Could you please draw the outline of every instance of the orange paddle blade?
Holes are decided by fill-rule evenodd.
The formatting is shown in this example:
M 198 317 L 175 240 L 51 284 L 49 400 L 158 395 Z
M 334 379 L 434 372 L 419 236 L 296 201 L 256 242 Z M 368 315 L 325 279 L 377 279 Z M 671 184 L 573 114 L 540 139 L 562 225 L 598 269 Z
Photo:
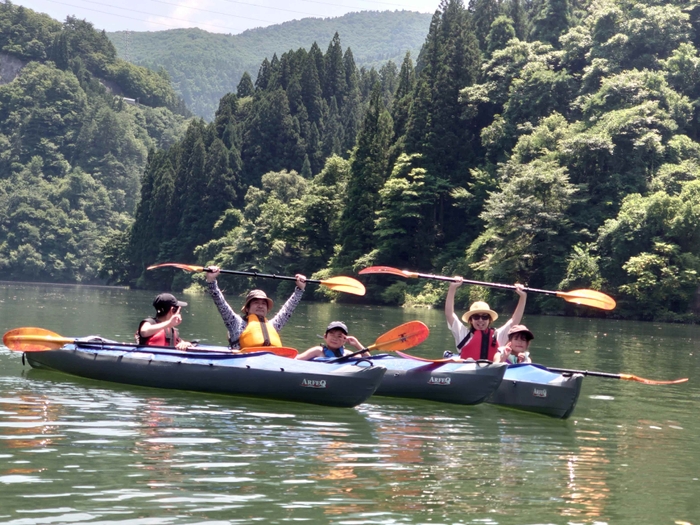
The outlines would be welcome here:
M 359 273 L 360 275 L 371 274 L 386 274 L 395 275 L 408 278 L 415 277 L 419 276 L 414 272 L 409 272 L 404 270 L 400 270 L 396 268 L 385 266 L 373 266 L 362 269 Z
M 65 338 L 56 333 L 41 328 L 31 327 L 23 327 L 11 330 L 5 333 L 3 337 L 3 344 L 12 351 L 25 352 L 53 350 L 61 348 L 66 344 L 72 343 L 74 339 Z
M 613 310 L 616 305 L 615 299 L 601 292 L 588 289 L 583 289 L 566 292 L 559 291 L 555 293 L 558 297 L 562 298 L 568 302 L 589 306 L 605 310 Z
M 259 346 L 261 347 L 249 347 L 241 349 L 241 353 L 248 353 L 263 352 L 272 353 L 284 357 L 293 358 L 298 355 L 298 350 L 288 347 Z
M 388 352 L 405 350 L 416 346 L 424 341 L 429 336 L 429 328 L 423 323 L 419 321 L 410 321 L 399 326 L 378 337 L 374 344 L 368 347 L 367 350 L 380 349 Z
M 364 285 L 360 282 L 353 278 L 344 276 L 337 276 L 320 281 L 320 284 L 325 286 L 335 291 L 348 293 L 363 296 L 366 291 Z
M 655 385 L 666 385 L 683 383 L 688 381 L 688 378 L 684 378 L 673 380 L 669 380 L 665 381 L 661 380 L 652 380 L 629 374 L 619 374 L 620 379 L 634 381 L 639 382 L 644 384 Z
M 165 267 L 173 267 L 192 272 L 201 272 L 205 270 L 203 266 L 189 265 L 178 263 L 163 263 L 161 264 L 153 265 L 148 267 L 147 270 L 150 270 Z

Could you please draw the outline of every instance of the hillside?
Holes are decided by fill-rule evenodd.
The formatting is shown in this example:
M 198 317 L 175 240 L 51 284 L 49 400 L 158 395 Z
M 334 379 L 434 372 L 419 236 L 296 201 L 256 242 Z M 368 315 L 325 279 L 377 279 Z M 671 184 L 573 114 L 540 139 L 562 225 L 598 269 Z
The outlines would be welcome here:
M 310 18 L 247 31 L 238 35 L 227 35 L 211 33 L 198 29 L 182 29 L 154 32 L 117 32 L 108 34 L 120 57 L 132 63 L 145 66 L 153 70 L 165 69 L 188 106 L 195 114 L 211 120 L 222 96 L 235 90 L 244 72 L 248 72 L 255 81 L 262 60 L 292 50 L 307 48 L 315 41 L 324 51 L 337 31 L 345 47 L 351 48 L 357 67 L 378 68 L 389 59 L 399 65 L 408 50 L 415 59 L 425 38 L 432 15 L 405 11 L 354 12 L 338 18 Z
M 617 309 L 604 315 L 659 321 L 699 321 L 696 303 L 700 285 L 700 9 L 680 1 L 662 4 L 611 0 L 581 9 L 576 3 L 551 0 L 523 5 L 518 1 L 483 0 L 468 10 L 461 0 L 447 0 L 431 22 L 421 56 L 402 62 L 400 70 L 360 71 L 335 37 L 326 54 L 316 45 L 264 61 L 253 96 L 226 96 L 212 124 L 194 123 L 178 146 L 154 156 L 143 178 L 141 203 L 114 270 L 126 283 L 159 289 L 187 287 L 192 278 L 180 272 L 150 275 L 142 269 L 154 261 L 175 260 L 288 275 L 298 272 L 318 278 L 354 274 L 365 266 L 383 265 L 495 283 L 522 283 L 541 290 L 600 289 L 617 299 Z M 404 280 L 389 276 L 364 277 L 368 300 L 400 305 L 444 306 L 447 287 L 430 280 Z M 498 310 L 513 311 L 513 294 L 465 285 L 456 292 L 455 304 L 466 308 L 475 300 L 486 300 Z M 593 315 L 600 312 L 542 294 L 531 294 L 527 301 L 528 312 Z M 241 280 L 227 291 L 237 294 L 251 285 Z
M 141 177 L 152 149 L 169 147 L 177 142 L 184 131 L 189 113 L 173 91 L 167 78 L 116 58 L 116 52 L 104 33 L 97 32 L 90 23 L 69 17 L 64 24 L 21 6 L 4 3 L 0 5 L 0 170 L 0 273 L 3 279 L 95 283 L 105 256 L 102 248 L 114 247 L 113 236 L 127 230 L 138 201 Z

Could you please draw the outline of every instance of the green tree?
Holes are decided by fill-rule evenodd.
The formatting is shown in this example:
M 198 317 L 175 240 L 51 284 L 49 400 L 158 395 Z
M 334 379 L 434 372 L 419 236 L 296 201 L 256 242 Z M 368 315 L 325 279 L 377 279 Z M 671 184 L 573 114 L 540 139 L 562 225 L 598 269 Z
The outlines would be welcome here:
M 494 51 L 505 48 L 508 42 L 517 36 L 511 19 L 505 16 L 501 15 L 494 20 L 492 24 L 489 32 L 486 38 L 486 51 L 490 57 Z
M 254 86 L 250 75 L 249 75 L 247 71 L 243 73 L 240 81 L 237 86 L 237 90 L 236 95 L 240 98 L 251 96 L 254 94 Z
M 403 154 L 397 160 L 391 175 L 378 193 L 381 199 L 377 214 L 375 234 L 377 240 L 374 258 L 388 265 L 401 265 L 419 269 L 431 269 L 431 257 L 435 243 L 435 226 L 434 205 L 436 197 L 436 189 L 433 180 L 424 168 L 416 167 L 412 165 L 416 155 L 410 156 Z
M 487 40 L 493 24 L 496 19 L 501 15 L 501 8 L 499 0 L 473 0 L 470 4 L 470 10 L 472 13 L 472 17 L 475 35 L 478 40 L 480 49 L 487 51 Z
M 577 190 L 570 182 L 565 168 L 552 161 L 537 160 L 524 165 L 510 164 L 504 167 L 501 175 L 504 179 L 500 189 L 488 198 L 482 217 L 486 223 L 485 232 L 470 246 L 470 256 L 475 263 L 475 268 L 481 271 L 487 279 L 526 282 L 533 286 L 551 285 L 560 281 L 566 267 L 568 250 L 574 230 L 568 212 Z
M 342 247 L 337 264 L 343 268 L 351 266 L 357 258 L 367 253 L 372 249 L 375 214 L 379 206 L 379 191 L 388 176 L 388 147 L 392 137 L 392 126 L 391 117 L 382 104 L 380 85 L 376 84 L 372 94 L 369 107 L 359 134 L 356 148 L 351 159 L 351 174 L 348 182 L 346 206 L 341 217 L 342 229 L 341 233 Z
M 568 30 L 571 24 L 571 5 L 569 0 L 540 0 L 533 5 L 533 13 L 531 17 L 531 28 L 530 39 L 552 44 L 555 48 L 559 48 L 559 37 Z

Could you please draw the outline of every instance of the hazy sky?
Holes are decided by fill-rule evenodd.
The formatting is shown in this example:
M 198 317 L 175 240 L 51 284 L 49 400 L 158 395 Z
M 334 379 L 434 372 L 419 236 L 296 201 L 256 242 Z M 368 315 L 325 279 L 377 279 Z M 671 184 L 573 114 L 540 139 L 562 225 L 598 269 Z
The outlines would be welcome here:
M 13 4 L 20 5 L 45 13 L 60 21 L 64 21 L 67 16 L 72 15 L 90 22 L 99 30 L 116 31 L 122 30 L 143 31 L 155 31 L 186 27 L 197 27 L 211 32 L 236 34 L 248 29 L 277 24 L 287 21 L 311 17 L 336 17 L 351 12 L 371 10 L 406 10 L 433 13 L 438 7 L 441 0 L 224 0 L 12 0 Z

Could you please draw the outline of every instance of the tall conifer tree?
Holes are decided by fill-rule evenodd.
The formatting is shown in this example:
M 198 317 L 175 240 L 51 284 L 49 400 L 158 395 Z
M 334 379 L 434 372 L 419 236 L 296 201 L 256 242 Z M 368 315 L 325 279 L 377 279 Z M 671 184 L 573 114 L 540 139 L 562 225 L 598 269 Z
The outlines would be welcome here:
M 361 121 L 362 100 L 360 90 L 358 72 L 351 49 L 347 48 L 343 58 L 346 82 L 345 83 L 344 105 L 341 111 L 341 120 L 343 132 L 343 136 L 341 140 L 340 155 L 346 157 L 348 152 L 354 147 Z
M 250 74 L 249 76 L 248 71 L 244 72 L 238 85 L 236 94 L 240 98 L 250 96 L 252 96 L 254 92 L 254 87 Z
M 324 97 L 330 105 L 331 97 L 335 97 L 338 108 L 342 108 L 344 101 L 344 95 L 346 91 L 346 81 L 345 66 L 343 60 L 343 53 L 338 33 L 336 32 L 328 48 L 325 58 L 325 76 Z
M 342 267 L 349 267 L 360 257 L 370 252 L 373 246 L 373 238 L 375 215 L 380 202 L 379 191 L 388 176 L 388 149 L 393 136 L 391 117 L 383 106 L 380 86 L 377 82 L 374 88 L 368 109 L 359 134 L 357 145 L 352 157 L 351 172 L 347 190 L 347 201 L 341 220 L 341 238 L 343 243 L 338 261 Z
M 491 25 L 500 14 L 500 2 L 497 0 L 474 0 L 470 5 L 475 33 L 482 51 L 486 50 L 487 44 L 486 40 L 491 28 Z

